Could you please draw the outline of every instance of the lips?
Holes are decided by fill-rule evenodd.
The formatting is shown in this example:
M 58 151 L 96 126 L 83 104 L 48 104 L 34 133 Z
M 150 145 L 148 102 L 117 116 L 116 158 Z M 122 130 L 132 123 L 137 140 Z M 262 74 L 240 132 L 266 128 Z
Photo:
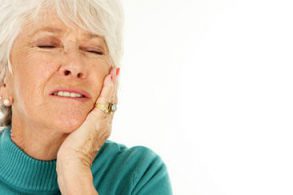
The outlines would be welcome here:
M 57 88 L 59 89 L 54 89 L 50 94 L 50 95 L 55 96 L 56 96 L 56 93 L 61 92 L 62 92 L 74 93 L 79 94 L 83 96 L 78 98 L 90 98 L 90 94 L 85 91 L 80 89 L 66 88 Z

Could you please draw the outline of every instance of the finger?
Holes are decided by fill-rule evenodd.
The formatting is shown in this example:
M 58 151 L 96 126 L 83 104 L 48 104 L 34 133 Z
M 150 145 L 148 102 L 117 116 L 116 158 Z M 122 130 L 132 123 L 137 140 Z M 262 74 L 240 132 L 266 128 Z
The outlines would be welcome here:
M 113 79 L 115 76 L 115 68 L 113 67 L 110 72 L 110 74 L 109 74 L 105 77 L 102 90 L 99 97 L 98 98 L 96 102 L 97 103 L 106 103 L 111 102 L 113 93 L 115 89 L 115 84 Z
M 116 74 L 114 78 L 114 85 L 112 94 L 111 98 L 111 102 L 115 104 L 118 104 L 118 93 L 119 79 L 118 81 L 119 77 L 119 72 L 120 68 L 117 68 L 116 70 Z
M 102 89 L 100 94 L 97 100 L 96 99 L 96 104 L 98 103 L 103 104 L 111 102 L 111 98 L 114 90 L 114 86 L 113 77 L 115 69 L 116 68 L 112 67 L 110 73 L 106 76 L 104 80 Z M 106 113 L 95 106 L 94 107 L 88 115 L 87 118 L 88 123 L 93 125 L 97 127 L 95 128 L 98 129 L 97 125 L 102 125 L 99 123 L 97 123 L 97 120 L 100 120 L 100 122 L 105 121 L 102 123 L 109 123 L 107 122 L 108 120 L 111 121 L 112 119 L 113 115 L 109 113 Z

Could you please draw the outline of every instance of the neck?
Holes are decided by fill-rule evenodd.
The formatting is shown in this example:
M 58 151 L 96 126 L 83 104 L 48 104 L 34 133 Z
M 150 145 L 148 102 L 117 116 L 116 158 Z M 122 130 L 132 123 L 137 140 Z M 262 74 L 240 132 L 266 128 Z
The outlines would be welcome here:
M 58 151 L 64 140 L 67 136 L 69 135 L 59 130 L 41 127 L 40 125 L 29 125 L 25 123 L 19 123 L 19 120 L 15 120 L 14 121 L 12 117 L 11 134 L 11 138 L 15 144 L 19 147 L 26 153 L 30 156 L 36 159 L 41 160 L 56 160 Z M 29 123 L 32 124 L 34 123 Z

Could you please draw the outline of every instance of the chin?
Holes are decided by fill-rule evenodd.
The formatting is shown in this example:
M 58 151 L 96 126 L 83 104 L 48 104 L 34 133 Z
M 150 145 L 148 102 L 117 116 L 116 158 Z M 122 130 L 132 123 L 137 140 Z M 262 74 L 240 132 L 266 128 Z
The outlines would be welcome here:
M 85 117 L 73 117 L 69 118 L 65 118 L 67 119 L 61 118 L 57 120 L 58 122 L 54 125 L 64 133 L 71 133 L 77 129 L 81 126 L 85 119 Z

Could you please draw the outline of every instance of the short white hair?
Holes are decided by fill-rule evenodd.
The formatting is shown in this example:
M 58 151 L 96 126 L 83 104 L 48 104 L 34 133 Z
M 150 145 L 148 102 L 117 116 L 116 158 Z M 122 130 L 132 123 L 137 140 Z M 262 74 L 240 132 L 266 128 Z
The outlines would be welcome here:
M 11 71 L 10 54 L 14 41 L 18 35 L 24 23 L 37 17 L 41 9 L 46 8 L 51 8 L 55 9 L 58 16 L 66 25 L 74 24 L 83 29 L 92 33 L 98 34 L 104 38 L 108 48 L 110 57 L 113 63 L 113 66 L 120 66 L 121 58 L 123 54 L 123 28 L 124 18 L 122 6 L 119 0 L 0 0 L 0 83 L 3 83 L 3 80 L 7 71 Z M 2 107 L 1 109 L 3 113 L 10 116 L 10 117 L 6 116 L 2 122 L 2 125 L 10 125 L 11 116 L 11 108 L 7 109 L 7 107 Z

